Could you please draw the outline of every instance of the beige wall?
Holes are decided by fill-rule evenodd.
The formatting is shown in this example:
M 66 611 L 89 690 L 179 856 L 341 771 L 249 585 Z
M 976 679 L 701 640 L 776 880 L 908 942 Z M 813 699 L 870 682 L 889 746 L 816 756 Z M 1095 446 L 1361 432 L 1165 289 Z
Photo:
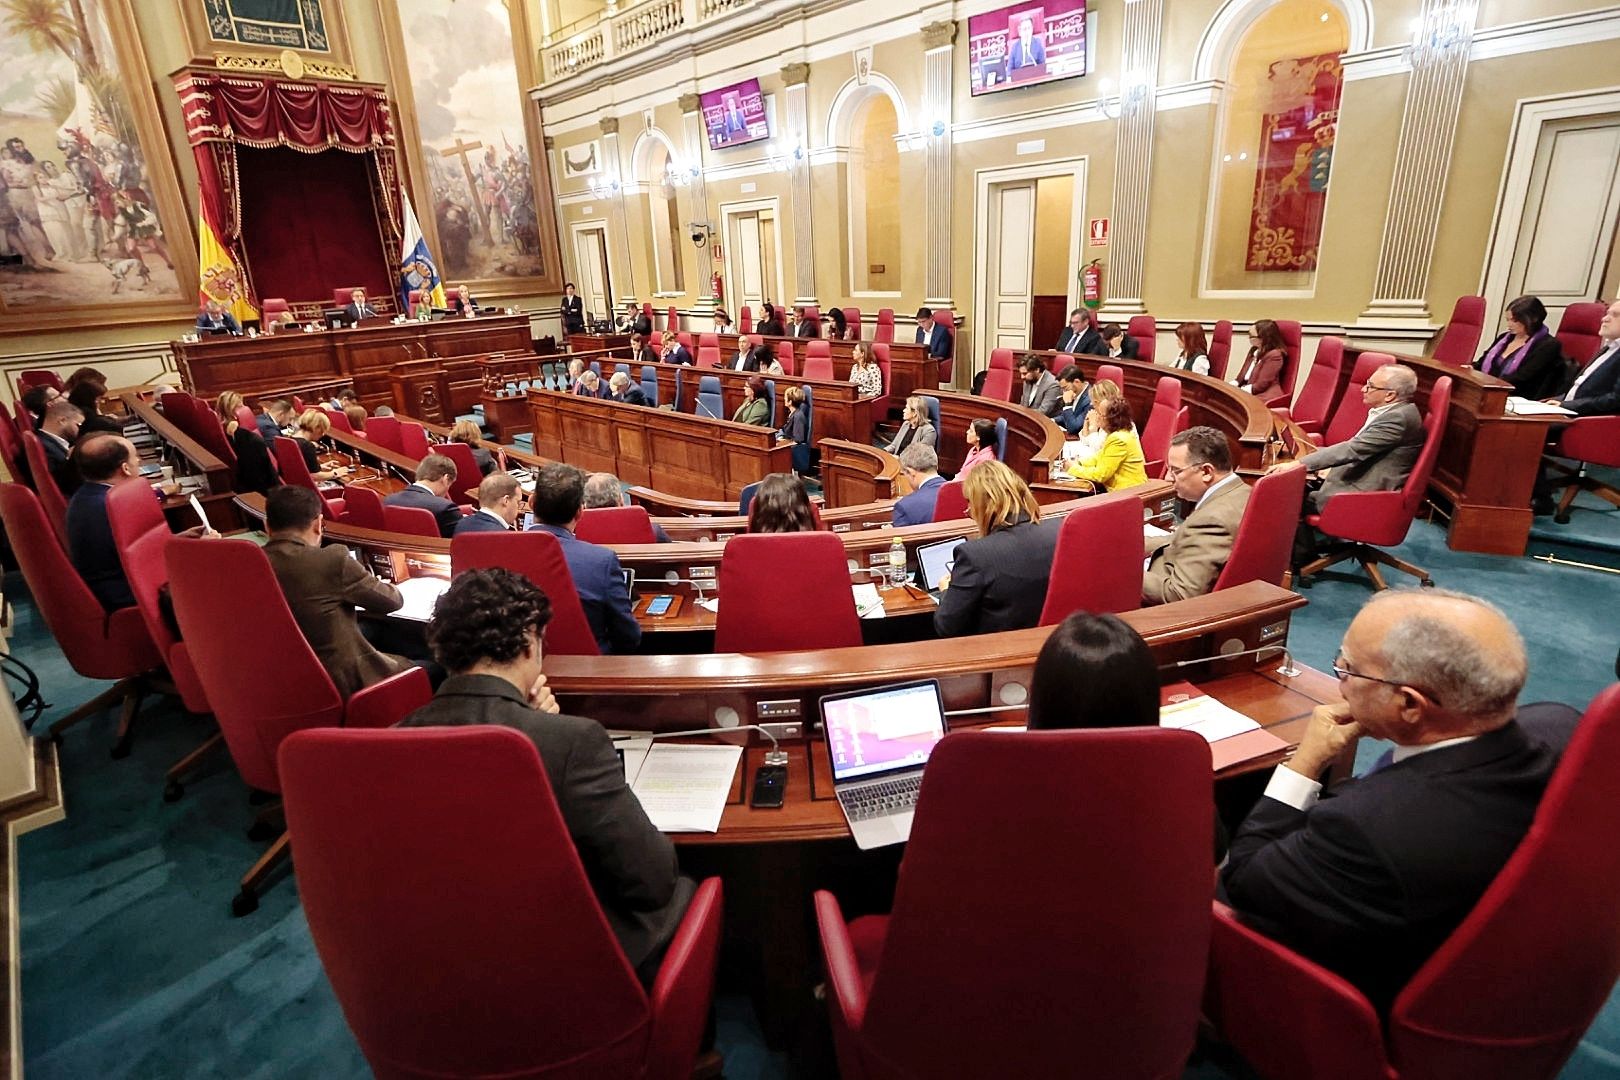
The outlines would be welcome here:
M 1074 182 L 1072 176 L 1041 177 L 1037 183 L 1036 228 L 1032 282 L 1034 295 L 1068 295 L 1070 291 L 1070 272 L 1071 230 L 1074 226 L 1072 211 Z

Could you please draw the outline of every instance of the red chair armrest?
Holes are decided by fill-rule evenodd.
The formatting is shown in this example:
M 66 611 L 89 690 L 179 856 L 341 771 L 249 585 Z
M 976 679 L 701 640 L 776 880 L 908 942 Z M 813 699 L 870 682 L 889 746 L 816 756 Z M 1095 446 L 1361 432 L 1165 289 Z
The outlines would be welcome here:
M 1402 491 L 1398 490 L 1387 491 L 1347 492 L 1332 496 L 1311 523 L 1327 535 L 1376 545 L 1399 544 L 1411 524 L 1405 513 Z
M 699 886 L 669 946 L 649 995 L 652 1026 L 645 1076 L 652 1080 L 686 1080 L 690 1077 L 710 1013 L 721 930 L 723 896 L 721 879 L 713 877 L 704 880 Z
M 1347 981 L 1245 925 L 1231 909 L 1215 901 L 1204 1009 L 1219 1034 L 1262 1078 L 1310 1077 L 1314 1080 L 1371 1080 L 1393 1076 L 1385 1055 L 1383 1035 L 1377 1015 L 1368 1000 Z
M 1274 406 L 1267 402 L 1269 409 L 1276 417 L 1286 422 L 1292 420 L 1290 403 L 1285 400 Z
M 1300 430 L 1314 440 L 1320 439 L 1322 430 L 1321 426 L 1321 422 L 1305 421 L 1294 421 Z
M 1605 465 L 1620 463 L 1620 416 L 1593 416 L 1579 418 L 1564 429 L 1559 439 L 1556 452 L 1558 456 Z
M 1290 406 L 1292 396 L 1290 392 L 1282 392 L 1264 401 L 1268 409 L 1286 408 Z
M 832 893 L 822 890 L 815 893 L 813 900 L 826 971 L 829 1004 L 840 1013 L 848 1030 L 857 1031 L 861 1026 L 867 1001 L 867 990 L 839 902 Z

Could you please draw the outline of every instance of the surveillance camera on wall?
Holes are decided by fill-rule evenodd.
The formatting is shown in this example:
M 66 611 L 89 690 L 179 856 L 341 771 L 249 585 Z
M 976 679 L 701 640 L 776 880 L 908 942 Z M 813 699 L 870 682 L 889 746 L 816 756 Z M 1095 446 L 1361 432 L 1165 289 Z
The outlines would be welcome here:
M 691 230 L 690 237 L 694 247 L 701 249 L 710 241 L 711 229 L 708 224 L 694 222 L 689 225 Z

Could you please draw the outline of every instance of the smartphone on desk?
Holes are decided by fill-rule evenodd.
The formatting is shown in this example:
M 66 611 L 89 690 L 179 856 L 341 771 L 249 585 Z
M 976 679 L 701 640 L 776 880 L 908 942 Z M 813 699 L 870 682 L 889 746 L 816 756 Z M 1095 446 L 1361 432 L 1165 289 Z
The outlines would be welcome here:
M 646 610 L 646 614 L 651 617 L 663 616 L 668 613 L 673 603 L 673 596 L 665 594 L 654 597 L 650 602 Z

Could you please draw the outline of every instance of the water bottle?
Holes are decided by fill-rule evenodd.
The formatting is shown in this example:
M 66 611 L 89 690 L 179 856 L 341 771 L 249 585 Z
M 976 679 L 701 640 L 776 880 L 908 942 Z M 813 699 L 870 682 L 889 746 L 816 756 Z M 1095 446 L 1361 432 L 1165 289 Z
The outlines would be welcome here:
M 893 586 L 898 587 L 904 584 L 906 572 L 906 550 L 902 541 L 897 537 L 890 546 L 888 560 L 890 580 Z

